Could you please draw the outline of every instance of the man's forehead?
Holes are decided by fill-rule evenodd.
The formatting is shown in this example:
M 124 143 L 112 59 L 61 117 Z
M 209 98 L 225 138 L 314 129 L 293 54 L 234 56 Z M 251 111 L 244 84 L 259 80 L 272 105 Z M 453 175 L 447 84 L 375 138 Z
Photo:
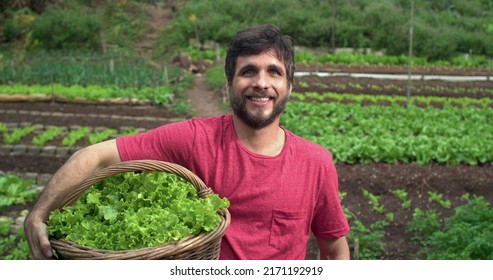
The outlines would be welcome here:
M 237 65 L 235 66 L 239 66 L 239 64 L 247 64 L 252 63 L 256 61 L 258 62 L 258 58 L 261 56 L 265 57 L 269 57 L 268 61 L 262 60 L 262 62 L 267 62 L 270 64 L 279 64 L 279 65 L 285 67 L 282 57 L 278 56 L 277 52 L 274 50 L 267 50 L 269 51 L 265 51 L 258 54 L 254 54 L 242 55 L 238 56 L 237 61 Z

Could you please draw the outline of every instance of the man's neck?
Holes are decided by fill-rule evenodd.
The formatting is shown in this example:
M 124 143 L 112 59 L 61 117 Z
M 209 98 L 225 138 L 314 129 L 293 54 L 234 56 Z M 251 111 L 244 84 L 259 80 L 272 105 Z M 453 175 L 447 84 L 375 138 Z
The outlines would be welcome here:
M 236 134 L 241 143 L 247 148 L 254 153 L 269 156 L 276 156 L 282 151 L 285 141 L 285 132 L 279 125 L 279 118 L 271 124 L 263 128 L 259 129 L 253 128 L 244 123 L 244 122 L 235 115 L 233 115 L 233 121 Z

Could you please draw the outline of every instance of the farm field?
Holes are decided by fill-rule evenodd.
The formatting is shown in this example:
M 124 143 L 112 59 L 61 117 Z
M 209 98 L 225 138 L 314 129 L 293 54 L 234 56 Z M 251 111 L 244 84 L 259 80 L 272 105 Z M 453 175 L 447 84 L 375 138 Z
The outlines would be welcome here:
M 455 207 L 466 204 L 465 194 L 481 196 L 493 204 L 493 168 L 490 160 L 472 165 L 462 162 L 455 164 L 441 164 L 433 161 L 426 164 L 409 161 L 405 162 L 397 160 L 393 162 L 350 162 L 338 161 L 336 165 L 339 173 L 340 190 L 343 204 L 347 211 L 355 236 L 350 240 L 353 258 L 392 259 L 420 259 L 420 245 L 413 242 L 415 234 L 409 231 L 409 223 L 417 213 L 416 209 L 437 211 L 440 223 L 453 216 Z M 130 130 L 134 133 L 156 127 L 163 124 L 192 117 L 187 114 L 181 114 L 156 106 L 101 105 L 70 103 L 36 102 L 0 102 L 0 123 L 7 124 L 10 132 L 16 127 L 34 126 L 34 131 L 13 144 L 5 144 L 5 134 L 0 136 L 0 171 L 38 179 L 42 175 L 48 176 L 57 170 L 73 151 L 90 144 L 89 133 L 112 129 L 112 136 L 121 135 Z M 290 106 L 300 103 L 336 103 L 342 105 L 361 102 L 362 107 L 373 106 L 389 106 L 388 102 L 373 101 L 368 98 L 359 101 L 346 97 L 363 95 L 406 97 L 406 82 L 400 81 L 347 78 L 323 78 L 310 76 L 297 78 L 295 86 L 296 93 Z M 421 102 L 413 103 L 423 110 L 429 109 L 440 110 L 449 105 L 455 108 L 473 108 L 479 112 L 493 110 L 493 81 L 470 82 L 416 81 L 412 85 L 417 97 L 442 97 L 429 103 Z M 35 136 L 39 135 L 49 127 L 61 128 L 60 134 L 40 147 L 32 145 Z M 82 127 L 87 127 L 86 135 L 69 146 L 63 144 L 63 136 Z M 339 94 L 351 94 L 338 101 L 333 98 L 302 98 L 303 94 L 313 93 L 322 95 L 328 92 Z M 15 217 L 20 215 L 20 211 L 31 206 L 30 205 L 9 207 L 1 214 Z M 339 71 L 361 71 L 379 73 L 391 73 L 392 69 L 385 68 L 369 69 L 340 68 Z M 311 239 L 306 259 L 316 259 L 315 244 Z M 296 132 L 296 121 L 286 120 L 286 127 Z M 459 76 L 479 73 L 455 72 Z M 453 102 L 467 96 L 467 102 Z M 407 193 L 405 197 L 396 195 L 397 191 Z M 409 202 L 409 206 L 403 206 L 403 198 Z M 330 126 L 330 116 L 326 116 L 327 126 Z M 403 73 L 403 69 L 392 70 Z M 304 67 L 313 69 L 313 65 Z M 205 107 L 211 104 L 201 104 Z M 402 107 L 403 103 L 396 104 Z

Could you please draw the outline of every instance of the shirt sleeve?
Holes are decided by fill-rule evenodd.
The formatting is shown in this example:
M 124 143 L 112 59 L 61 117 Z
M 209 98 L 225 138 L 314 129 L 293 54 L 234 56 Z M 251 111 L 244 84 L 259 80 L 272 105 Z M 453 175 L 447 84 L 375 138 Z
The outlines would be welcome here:
M 194 137 L 194 128 L 190 121 L 183 121 L 164 125 L 149 131 L 133 135 L 118 137 L 116 141 L 121 160 L 123 161 L 148 159 L 172 162 L 179 164 L 183 164 L 188 157 L 189 159 L 189 154 L 193 147 Z
M 319 194 L 314 215 L 312 226 L 312 231 L 317 238 L 326 239 L 336 239 L 347 235 L 350 230 L 349 224 L 342 207 L 339 194 L 337 172 L 331 156 L 322 173 L 320 193 Z

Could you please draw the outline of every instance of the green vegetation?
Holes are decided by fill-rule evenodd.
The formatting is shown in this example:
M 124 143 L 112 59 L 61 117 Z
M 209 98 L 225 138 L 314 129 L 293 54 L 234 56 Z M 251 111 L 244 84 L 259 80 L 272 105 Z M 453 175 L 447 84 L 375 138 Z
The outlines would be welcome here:
M 29 259 L 29 250 L 26 238 L 23 229 L 14 229 L 14 223 L 13 219 L 4 216 L 0 216 L 0 260 L 22 260 Z M 10 206 L 20 205 L 24 205 L 35 200 L 38 195 L 38 191 L 34 189 L 30 188 L 34 183 L 34 180 L 24 180 L 14 175 L 7 174 L 0 176 L 0 212 L 2 212 Z M 22 217 L 27 215 L 27 210 L 20 212 Z
M 14 144 L 18 142 L 24 137 L 30 134 L 35 130 L 32 126 L 22 126 L 24 127 L 19 127 L 12 129 L 14 130 L 10 133 L 6 132 L 3 132 L 4 139 L 4 143 L 7 144 Z
M 404 223 L 406 231 L 413 234 L 413 240 L 417 248 L 414 258 L 419 259 L 454 260 L 493 260 L 493 246 L 491 242 L 493 235 L 493 209 L 484 197 L 476 196 L 472 198 L 466 193 L 462 196 L 466 204 L 455 206 L 453 215 L 449 217 L 440 216 L 435 209 L 423 210 L 417 207 L 413 211 L 412 219 Z M 377 220 L 369 226 L 365 226 L 361 221 L 346 208 L 345 212 L 352 224 L 351 232 L 348 236 L 353 258 L 360 259 L 380 259 L 386 249 L 385 240 L 385 227 L 392 221 L 386 213 L 384 219 Z M 364 196 L 369 199 L 369 203 L 373 204 L 375 195 L 366 191 Z M 398 196 L 403 198 L 408 196 L 404 191 L 400 191 Z M 444 201 L 443 197 L 435 192 L 434 196 L 440 196 L 440 200 Z M 405 201 L 412 202 L 406 198 Z
M 205 74 L 205 76 L 207 83 L 210 87 L 210 88 L 216 92 L 221 92 L 221 91 L 224 87 L 226 84 L 226 77 L 224 71 L 224 65 L 218 65 L 213 67 L 209 68 Z
M 378 221 L 374 223 L 367 227 L 359 220 L 355 220 L 352 225 L 350 234 L 347 237 L 350 242 L 352 251 L 352 258 L 357 259 L 364 259 L 369 260 L 380 259 L 386 248 L 384 241 L 382 240 L 385 236 L 385 231 L 384 229 L 386 224 L 385 221 Z
M 361 104 L 365 102 L 373 104 L 381 104 L 399 105 L 406 104 L 406 97 L 398 95 L 381 95 L 359 94 L 338 93 L 328 92 L 323 93 L 311 92 L 300 94 L 301 93 L 292 92 L 292 97 L 302 101 L 309 99 L 322 102 L 326 100 L 330 100 L 333 102 L 340 102 Z M 477 107 L 485 109 L 493 105 L 493 94 L 491 98 L 485 98 L 477 99 L 464 97 L 458 98 L 451 98 L 436 96 L 418 96 L 420 95 L 411 97 L 410 102 L 414 104 L 421 104 L 425 106 L 432 106 L 431 104 L 435 103 L 442 104 L 446 107 L 450 107 L 453 105 L 458 105 L 466 107 Z
M 335 48 L 353 48 L 364 54 L 368 49 L 381 50 L 390 55 L 385 63 L 407 63 L 408 41 L 410 18 L 410 1 L 367 1 L 353 0 L 343 1 L 289 0 L 257 1 L 201 0 L 186 0 L 178 3 L 172 19 L 163 30 L 158 40 L 158 47 L 153 54 L 156 60 L 169 59 L 182 50 L 192 53 L 193 57 L 208 60 L 216 60 L 216 42 L 221 46 L 221 56 L 237 30 L 248 26 L 266 23 L 276 24 L 295 38 L 297 45 L 318 49 L 316 53 L 299 56 L 301 60 L 313 60 L 310 56 L 316 55 L 323 62 L 326 53 Z M 158 5 L 158 1 L 112 1 L 106 0 L 94 1 L 71 0 L 60 2 L 47 2 L 37 6 L 30 3 L 14 6 L 8 0 L 0 9 L 5 16 L 0 22 L 0 42 L 9 46 L 16 45 L 16 57 L 23 58 L 22 50 L 45 49 L 50 50 L 75 49 L 122 54 L 133 54 L 133 48 L 149 29 L 148 21 L 149 15 L 142 2 Z M 414 41 L 414 50 L 416 65 L 421 65 L 423 60 L 447 65 L 488 66 L 488 57 L 493 55 L 492 17 L 493 9 L 491 1 L 475 0 L 433 1 L 415 0 Z M 338 60 L 342 63 L 362 59 L 351 55 L 346 58 L 342 55 Z M 196 46 L 205 50 L 197 54 L 190 46 L 190 41 L 196 41 Z M 372 63 L 373 56 L 364 56 L 364 63 Z M 383 62 L 377 57 L 378 63 Z
M 0 133 L 7 133 L 8 131 L 8 126 L 6 124 L 2 123 L 0 123 Z
M 71 147 L 75 145 L 80 141 L 85 138 L 89 141 L 89 144 L 93 144 L 122 135 L 136 134 L 140 131 L 132 127 L 124 127 L 119 130 L 115 129 L 105 128 L 98 130 L 94 128 L 92 133 L 90 127 L 82 127 L 70 130 L 69 128 L 55 127 L 49 127 L 33 136 L 32 144 L 39 147 L 45 146 L 47 142 L 51 141 L 62 136 L 64 131 L 69 131 L 69 133 L 63 136 L 62 143 L 64 146 Z M 17 144 L 25 137 L 31 134 L 34 134 L 34 126 L 26 125 L 21 128 L 16 128 L 10 133 L 7 125 L 3 123 L 0 123 L 0 131 L 4 136 L 4 140 L 6 144 Z
M 416 211 L 414 216 L 407 229 L 416 235 L 415 240 L 421 247 L 420 253 L 427 259 L 466 260 L 493 260 L 493 226 L 493 209 L 483 197 L 474 197 L 471 199 L 466 195 L 467 204 L 455 208 L 455 213 L 452 217 L 446 218 L 444 222 L 440 223 L 440 219 L 435 211 Z
M 83 87 L 98 85 L 102 87 L 133 88 L 153 88 L 167 86 L 168 82 L 177 79 L 181 74 L 180 68 L 152 65 L 143 59 L 130 54 L 105 54 L 92 51 L 80 51 L 61 50 L 53 51 L 33 50 L 26 53 L 20 62 L 13 52 L 3 52 L 3 57 L 0 61 L 0 83 L 5 84 L 10 81 L 12 83 L 29 85 L 34 84 L 46 85 L 51 84 L 60 84 L 66 86 L 77 85 Z
M 38 194 L 36 190 L 27 188 L 34 184 L 34 180 L 23 180 L 16 176 L 12 175 L 4 175 L 0 177 L 0 210 L 2 210 L 9 206 L 16 204 L 24 204 L 35 200 Z
M 380 197 L 380 196 L 372 194 L 368 190 L 364 189 L 363 192 L 363 196 L 369 199 L 371 206 L 372 204 L 372 208 L 376 213 L 380 214 L 384 213 L 384 206 L 379 203 Z
M 443 198 L 443 194 L 435 193 L 437 192 L 428 191 L 427 193 L 432 201 L 439 203 L 442 207 L 449 209 L 451 207 L 451 203 L 450 200 L 447 200 Z
M 217 211 L 221 208 L 229 208 L 229 201 L 225 198 L 221 199 L 214 193 L 203 198 L 199 197 L 197 190 L 191 183 L 176 175 L 165 172 L 153 172 L 133 173 L 127 172 L 106 178 L 90 188 L 72 205 L 64 207 L 63 211 L 56 210 L 51 213 L 48 223 L 49 234 L 54 238 L 65 238 L 78 244 L 100 249 L 115 250 L 128 250 L 149 247 L 175 240 L 179 240 L 187 236 L 213 230 L 220 221 Z
M 410 5 L 408 1 L 363 1 L 355 0 L 335 2 L 336 7 L 331 7 L 332 1 L 302 1 L 298 0 L 252 1 L 247 2 L 222 0 L 218 1 L 205 0 L 183 1 L 173 20 L 163 32 L 160 41 L 159 53 L 164 53 L 187 47 L 190 39 L 194 39 L 204 46 L 211 40 L 226 46 L 236 31 L 247 26 L 268 23 L 276 24 L 293 36 L 298 46 L 321 48 L 320 54 L 326 52 L 332 47 L 361 49 L 364 53 L 368 47 L 375 50 L 384 50 L 388 54 L 396 57 L 391 60 L 399 59 L 408 52 L 408 39 L 410 19 Z M 493 48 L 493 37 L 489 36 L 493 7 L 490 2 L 478 0 L 434 1 L 416 0 L 415 22 L 414 31 L 414 54 L 424 60 L 444 62 L 453 58 L 459 60 L 459 55 L 466 54 L 479 55 L 479 57 L 491 57 Z M 331 30 L 332 11 L 336 11 L 334 19 L 334 34 Z
M 117 135 L 117 130 L 113 129 L 103 129 L 103 130 L 91 133 L 88 135 L 89 143 L 90 145 L 95 144 L 101 142 Z
M 13 221 L 11 219 L 7 219 L 0 217 L 0 260 L 26 260 L 30 258 L 30 253 L 29 248 L 25 234 L 24 229 L 19 229 L 18 231 L 14 232 L 11 231 L 11 226 L 13 225 Z
M 36 146 L 42 147 L 43 146 L 48 142 L 54 139 L 62 133 L 62 129 L 59 127 L 50 127 L 44 131 L 39 135 L 34 137 L 32 141 L 32 143 Z
M 455 165 L 463 163 L 471 165 L 476 165 L 493 161 L 493 144 L 493 126 L 489 125 L 493 120 L 493 109 L 480 109 L 471 107 L 461 108 L 446 106 L 442 109 L 430 107 L 422 108 L 415 106 L 406 107 L 400 106 L 363 106 L 357 104 L 290 102 L 282 120 L 283 125 L 295 133 L 316 142 L 332 151 L 335 161 L 347 163 L 356 163 L 381 162 L 385 163 L 408 162 L 415 162 L 419 164 L 427 164 L 433 162 L 441 164 Z
M 62 145 L 67 147 L 71 147 L 75 145 L 76 143 L 87 135 L 89 131 L 89 128 L 87 127 L 82 127 L 69 131 L 68 135 L 63 138 L 62 141 Z
M 97 1 L 70 0 L 66 1 L 45 1 L 37 7 L 32 3 L 40 1 L 21 1 L 14 9 L 10 0 L 2 2 L 0 24 L 0 93 L 15 93 L 57 95 L 69 98 L 135 98 L 148 100 L 182 112 L 188 112 L 188 104 L 183 95 L 183 89 L 191 85 L 194 76 L 169 65 L 174 54 L 185 51 L 196 61 L 202 60 L 209 64 L 217 60 L 218 51 L 222 59 L 228 43 L 238 29 L 254 24 L 270 22 L 278 25 L 296 38 L 296 63 L 316 63 L 362 65 L 404 65 L 408 63 L 409 1 L 373 0 L 323 1 L 280 0 L 266 1 L 190 0 L 181 2 L 168 25 L 161 34 L 152 61 L 140 58 L 133 48 L 149 28 L 142 2 L 152 3 L 158 1 Z M 412 106 L 404 108 L 405 97 L 396 95 L 380 96 L 333 93 L 293 93 L 294 98 L 282 119 L 283 126 L 330 149 L 336 161 L 347 163 L 385 162 L 392 163 L 404 162 L 481 165 L 493 162 L 492 100 L 493 92 L 488 87 L 476 90 L 490 97 L 478 99 L 412 96 Z M 421 67 L 493 68 L 493 2 L 481 0 L 428 1 L 416 0 L 416 10 L 413 66 Z M 454 209 L 453 217 L 441 217 L 434 209 L 411 208 L 418 202 L 411 200 L 404 189 L 396 189 L 391 192 L 402 202 L 402 208 L 413 212 L 413 219 L 404 224 L 416 243 L 417 259 L 492 259 L 493 222 L 491 206 L 482 197 L 466 198 L 466 205 L 455 205 L 442 194 L 430 191 L 427 197 L 431 208 Z M 347 208 L 345 212 L 353 227 L 348 239 L 352 250 L 359 259 L 379 259 L 385 251 L 385 227 L 395 221 L 394 213 L 385 212 L 385 202 L 379 195 L 364 191 L 363 195 L 379 219 L 366 225 Z M 2 259 L 27 259 L 29 255 L 23 230 L 13 231 L 13 220 L 1 218 L 0 223 L 0 255 Z M 0 185 L 0 209 L 31 201 L 35 193 L 17 178 L 11 178 Z M 85 137 L 92 144 L 115 134 L 111 130 L 89 133 L 88 127 L 73 131 L 63 141 L 65 146 L 72 146 Z M 225 82 L 223 65 L 216 65 L 205 73 L 207 81 L 214 90 L 220 91 Z M 6 142 L 16 143 L 31 132 L 27 126 L 10 132 L 7 125 L 0 123 L 0 130 Z M 89 200 L 104 221 L 115 221 L 114 209 L 93 197 Z M 54 127 L 33 138 L 33 144 L 39 146 L 59 136 Z M 134 218 L 128 223 L 136 238 L 129 243 L 136 245 L 144 241 L 137 231 L 144 219 Z M 336 2 L 335 34 L 329 29 L 333 2 Z M 349 87 L 364 89 L 367 84 L 335 85 L 342 91 Z M 446 91 L 460 93 L 466 91 L 458 84 Z M 179 227 L 169 235 L 173 238 L 188 230 Z M 122 135 L 139 133 L 133 127 L 121 131 Z M 351 50 L 332 53 L 332 46 Z M 440 109 L 431 106 L 435 101 L 445 105 Z M 422 89 L 442 92 L 442 88 Z M 133 211 L 144 216 L 146 210 Z M 380 102 L 392 106 L 377 106 Z
M 411 200 L 408 197 L 408 193 L 403 189 L 394 189 L 396 190 L 392 190 L 392 192 L 395 196 L 401 200 L 402 204 L 402 208 L 407 209 L 405 208 L 410 208 L 411 204 Z
M 34 94 L 57 95 L 71 99 L 80 98 L 84 98 L 91 100 L 118 98 L 136 98 L 140 100 L 148 100 L 152 101 L 156 104 L 167 105 L 173 105 L 172 100 L 175 95 L 170 87 L 165 86 L 154 88 L 149 87 L 143 88 L 138 88 L 130 87 L 124 88 L 113 86 L 101 86 L 97 85 L 87 86 L 74 85 L 66 86 L 60 84 L 42 85 L 22 85 L 16 84 L 14 85 L 0 85 L 0 93 L 9 94 Z

